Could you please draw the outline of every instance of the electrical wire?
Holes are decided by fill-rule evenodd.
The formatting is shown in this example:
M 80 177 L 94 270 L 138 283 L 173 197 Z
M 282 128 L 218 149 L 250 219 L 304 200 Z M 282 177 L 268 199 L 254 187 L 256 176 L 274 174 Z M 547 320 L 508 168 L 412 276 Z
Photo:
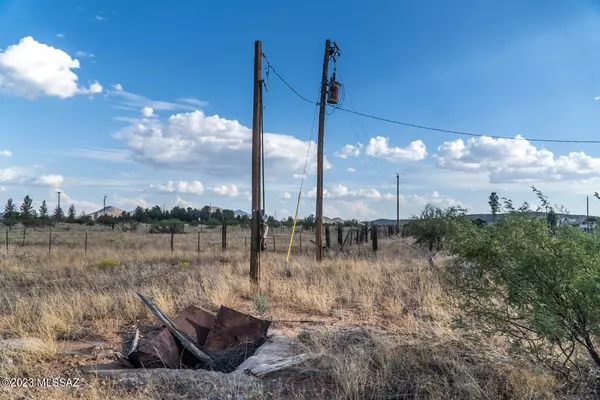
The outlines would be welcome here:
M 359 136 L 357 131 L 346 113 L 343 113 L 344 116 L 358 140 L 360 142 L 363 140 Z M 384 175 L 383 171 L 379 167 L 379 166 L 372 157 L 368 157 L 371 162 L 374 166 L 377 171 L 382 175 Z M 361 122 L 360 124 L 362 132 L 367 144 L 369 141 L 369 136 Z M 347 92 L 344 88 L 343 95 L 340 99 L 342 100 L 338 103 L 341 107 L 347 96 Z M 352 100 L 348 96 L 348 100 L 352 108 L 355 109 Z M 341 86 L 345 88 L 345 86 L 343 85 Z
M 303 96 L 299 93 L 281 76 L 270 63 L 267 58 L 265 54 L 263 53 L 262 55 L 268 67 L 288 88 L 300 98 L 309 103 L 313 104 L 317 104 L 319 103 L 311 100 L 310 100 Z
M 265 145 L 264 136 L 264 107 L 262 91 L 260 97 L 261 117 L 261 124 L 260 128 L 261 140 L 261 176 L 263 200 L 262 205 L 263 215 L 266 215 L 266 203 L 265 180 L 265 164 L 264 149 Z
M 404 122 L 348 109 L 343 107 L 327 104 L 328 106 L 345 112 L 380 121 L 394 124 L 418 129 L 445 133 L 449 133 L 463 136 L 476 137 L 488 137 L 496 139 L 517 140 L 516 138 L 508 136 L 494 135 L 477 133 L 432 127 L 423 125 Z M 531 142 L 554 143 L 566 143 L 589 144 L 600 144 L 600 140 L 580 140 L 558 139 L 530 138 L 522 137 L 522 139 Z M 263 52 L 263 56 L 269 67 L 282 82 L 294 93 L 303 100 L 312 104 L 317 104 L 319 103 L 308 99 L 296 91 L 273 67 L 269 62 Z
M 301 181 L 300 188 L 298 194 L 297 201 L 291 235 L 287 254 L 286 259 L 286 266 L 289 261 L 295 230 L 297 223 L 299 208 L 303 186 L 304 181 L 306 177 L 306 173 L 312 140 L 314 133 L 314 127 L 315 125 L 318 107 L 318 104 L 315 106 L 311 128 L 310 138 L 309 139 L 307 151 L 304 168 Z
M 496 139 L 517 140 L 516 138 L 508 136 L 491 135 L 474 133 L 463 131 L 459 131 L 447 129 L 437 128 L 421 125 L 403 122 L 351 110 L 341 107 L 335 107 L 340 110 L 357 115 L 372 119 L 399 125 L 425 130 L 441 132 L 473 137 L 490 137 Z M 561 143 L 599 144 L 600 144 L 600 140 L 578 140 L 558 139 L 528 138 L 522 137 L 522 139 L 532 142 Z

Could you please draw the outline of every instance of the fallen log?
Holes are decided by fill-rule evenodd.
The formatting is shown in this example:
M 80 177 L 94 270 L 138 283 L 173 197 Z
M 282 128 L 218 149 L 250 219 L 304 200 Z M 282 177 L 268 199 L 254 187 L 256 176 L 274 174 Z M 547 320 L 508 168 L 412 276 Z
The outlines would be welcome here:
M 150 302 L 145 296 L 138 292 L 135 292 L 142 301 L 150 310 L 180 342 L 188 351 L 201 361 L 211 367 L 215 365 L 213 358 L 199 349 L 192 339 L 188 337 L 185 333 L 180 331 L 170 319 L 155 305 Z

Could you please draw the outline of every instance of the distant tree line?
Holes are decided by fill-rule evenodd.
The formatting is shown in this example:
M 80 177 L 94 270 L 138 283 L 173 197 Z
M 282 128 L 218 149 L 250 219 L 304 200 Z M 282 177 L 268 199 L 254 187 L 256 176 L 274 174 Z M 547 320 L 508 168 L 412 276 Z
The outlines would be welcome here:
M 212 212 L 210 206 L 205 206 L 199 209 L 197 208 L 176 206 L 167 211 L 157 205 L 149 208 L 138 206 L 131 212 L 124 211 L 120 216 L 98 215 L 94 218 L 84 214 L 77 215 L 75 206 L 72 204 L 68 207 L 66 216 L 61 207 L 57 206 L 50 215 L 45 199 L 37 211 L 32 205 L 33 199 L 27 194 L 18 207 L 11 197 L 6 202 L 4 209 L 4 215 L 1 222 L 10 229 L 15 225 L 20 224 L 27 228 L 39 226 L 52 226 L 57 222 L 72 223 L 89 225 L 100 224 L 113 227 L 117 224 L 127 222 L 133 227 L 133 223 L 140 223 L 155 224 L 162 222 L 164 226 L 166 221 L 172 222 L 176 221 L 193 225 L 202 224 L 211 227 L 219 226 L 224 222 L 231 226 L 249 227 L 251 222 L 250 215 L 235 215 L 234 211 L 226 209 L 216 209 Z M 291 217 L 277 221 L 272 215 L 267 218 L 268 225 L 274 228 L 283 226 L 292 227 L 295 220 Z M 297 221 L 297 226 L 312 230 L 315 226 L 315 216 L 312 214 Z M 359 224 L 357 219 L 343 222 L 344 226 L 355 226 Z

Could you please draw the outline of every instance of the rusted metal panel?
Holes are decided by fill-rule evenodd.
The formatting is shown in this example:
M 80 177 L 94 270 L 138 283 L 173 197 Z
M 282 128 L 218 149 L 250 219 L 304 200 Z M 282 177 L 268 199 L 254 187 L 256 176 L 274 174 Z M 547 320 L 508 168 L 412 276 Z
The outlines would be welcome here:
M 129 358 L 135 366 L 147 368 L 155 367 L 184 368 L 194 368 L 199 362 L 193 355 L 189 353 L 169 331 L 168 329 L 163 329 L 159 334 L 152 339 L 141 344 L 135 352 L 131 353 Z M 211 329 L 211 327 L 215 319 L 214 315 L 195 306 L 191 306 L 187 308 L 173 321 L 177 329 L 185 333 L 200 346 L 204 343 Z
M 252 343 L 262 343 L 267 336 L 267 332 L 270 325 L 270 321 L 262 320 L 247 314 L 242 313 L 222 305 L 218 312 L 211 330 L 202 348 L 208 351 L 221 351 L 241 344 Z
M 268 330 L 270 325 L 270 321 L 262 320 L 247 314 L 242 313 L 222 305 L 217 314 L 215 321 L 202 349 L 213 357 L 217 363 L 216 368 L 222 372 L 228 373 L 234 370 L 240 364 L 249 357 L 253 355 L 255 351 L 266 339 Z

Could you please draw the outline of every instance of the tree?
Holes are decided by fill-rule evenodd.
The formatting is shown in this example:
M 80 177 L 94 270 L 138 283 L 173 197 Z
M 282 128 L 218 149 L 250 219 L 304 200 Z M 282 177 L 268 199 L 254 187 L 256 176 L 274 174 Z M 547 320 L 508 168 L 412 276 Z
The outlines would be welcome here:
M 134 220 L 139 222 L 145 220 L 146 220 L 147 216 L 147 210 L 146 210 L 140 206 L 137 206 L 134 211 L 133 214 L 133 218 Z
M 72 203 L 68 209 L 68 213 L 67 220 L 70 222 L 74 222 L 76 218 L 76 209 L 74 205 Z
M 210 208 L 209 206 L 205 206 L 200 210 L 200 214 L 199 217 L 201 221 L 205 222 L 209 220 L 211 216 Z
M 12 199 L 13 198 L 9 198 L 5 206 L 4 214 L 4 218 L 10 218 L 14 215 L 15 211 L 15 205 Z
M 42 219 L 46 219 L 48 215 L 48 210 L 47 205 L 45 200 L 43 200 L 39 209 L 39 217 Z
M 451 207 L 444 209 L 427 204 L 419 217 L 409 222 L 406 226 L 406 234 L 415 238 L 415 245 L 437 252 L 445 248 L 451 240 L 454 233 L 454 226 L 458 220 L 463 220 L 473 226 L 477 226 L 469 219 L 465 218 L 466 210 L 460 207 Z
M 315 224 L 315 218 L 314 214 L 310 214 L 310 215 L 304 218 L 303 220 L 299 221 L 301 226 L 303 226 L 303 228 L 314 228 Z
M 223 218 L 228 224 L 232 224 L 235 223 L 235 215 L 233 211 L 231 210 L 223 210 L 222 213 Z
M 57 206 L 54 211 L 53 217 L 57 222 L 62 220 L 64 217 L 64 213 L 61 207 L 57 205 Z
M 568 374 L 569 366 L 578 363 L 573 358 L 575 348 L 583 348 L 599 368 L 600 357 L 598 345 L 600 337 L 600 269 L 597 264 L 600 251 L 600 236 L 586 234 L 566 224 L 550 229 L 547 221 L 531 217 L 525 211 L 516 211 L 508 214 L 497 223 L 484 229 L 458 221 L 452 240 L 452 251 L 456 258 L 446 266 L 449 289 L 457 295 L 464 320 L 490 334 L 501 334 L 508 338 L 514 349 L 561 372 Z M 534 188 L 534 192 L 544 199 L 541 206 L 548 207 L 549 213 L 554 211 L 543 194 Z
M 489 203 L 494 223 L 496 222 L 496 218 L 497 214 L 500 210 L 500 203 L 499 198 L 496 192 L 492 192 L 489 197 Z
M 20 216 L 22 220 L 27 220 L 31 219 L 33 215 L 34 209 L 32 205 L 32 200 L 29 195 L 26 195 L 23 200 L 20 207 Z
M 3 225 L 7 226 L 9 230 L 11 230 L 13 226 L 17 224 L 17 214 L 15 211 L 15 205 L 12 199 L 13 198 L 9 198 L 5 206 L 4 214 L 3 219 L 2 221 Z
M 160 206 L 156 205 L 149 210 L 149 216 L 148 214 L 149 219 L 157 221 L 164 219 L 164 214 Z

